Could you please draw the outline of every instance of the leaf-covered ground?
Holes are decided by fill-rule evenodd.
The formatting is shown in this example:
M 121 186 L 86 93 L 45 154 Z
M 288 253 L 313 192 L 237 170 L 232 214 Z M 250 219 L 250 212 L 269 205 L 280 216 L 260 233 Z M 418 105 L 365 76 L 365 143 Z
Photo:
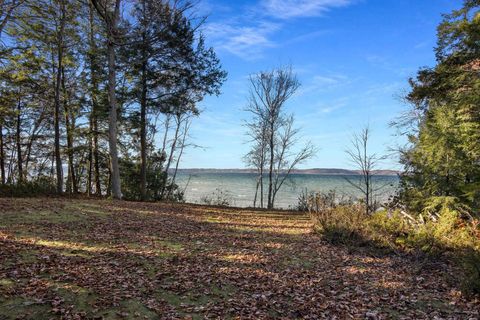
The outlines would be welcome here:
M 313 233 L 308 217 L 293 213 L 222 209 L 188 205 L 154 204 L 100 200 L 36 199 L 0 199 L 0 319 L 49 319 L 53 318 L 76 319 L 125 319 L 226 318 L 257 319 L 261 318 L 306 319 L 479 319 L 480 304 L 478 300 L 465 300 L 446 275 L 452 272 L 447 265 L 426 266 L 407 258 L 391 255 L 376 257 L 327 244 Z

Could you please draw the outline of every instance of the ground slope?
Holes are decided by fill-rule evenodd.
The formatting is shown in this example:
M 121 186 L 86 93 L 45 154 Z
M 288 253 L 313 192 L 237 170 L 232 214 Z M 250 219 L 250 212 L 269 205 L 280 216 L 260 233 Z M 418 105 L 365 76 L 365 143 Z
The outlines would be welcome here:
M 363 319 L 403 318 L 422 319 L 444 318 L 475 319 L 479 318 L 480 302 L 466 301 L 444 276 L 450 271 L 443 265 L 420 268 L 417 262 L 394 256 L 374 257 L 327 244 L 311 231 L 311 225 L 307 216 L 284 212 L 264 212 L 239 209 L 223 209 L 186 205 L 154 204 L 100 200 L 32 199 L 0 199 L 0 319 L 43 319 L 58 318 L 75 319 L 92 318 L 97 319 L 252 318 Z

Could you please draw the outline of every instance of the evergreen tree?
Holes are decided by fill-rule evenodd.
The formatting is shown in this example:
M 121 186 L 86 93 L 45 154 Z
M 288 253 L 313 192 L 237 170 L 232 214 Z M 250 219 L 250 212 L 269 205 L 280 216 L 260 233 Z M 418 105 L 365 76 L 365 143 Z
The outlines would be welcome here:
M 466 0 L 462 9 L 446 16 L 438 28 L 438 44 L 436 50 L 437 63 L 436 67 L 419 70 L 416 79 L 409 80 L 412 88 L 407 97 L 421 117 L 417 133 L 409 137 L 412 147 L 403 154 L 402 160 L 407 168 L 402 178 L 402 197 L 412 210 L 421 211 L 437 197 L 450 197 L 472 209 L 478 209 L 480 205 L 480 69 L 480 2 L 476 0 Z

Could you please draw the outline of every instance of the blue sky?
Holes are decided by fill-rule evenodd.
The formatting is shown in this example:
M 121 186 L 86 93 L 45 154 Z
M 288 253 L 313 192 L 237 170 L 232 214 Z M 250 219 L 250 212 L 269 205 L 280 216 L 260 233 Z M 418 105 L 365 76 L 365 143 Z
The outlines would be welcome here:
M 208 19 L 203 28 L 209 45 L 215 48 L 224 68 L 228 73 L 228 78 L 219 97 L 208 97 L 200 105 L 204 111 L 193 123 L 191 131 L 192 140 L 205 149 L 188 149 L 183 159 L 181 168 L 243 168 L 242 156 L 249 150 L 243 121 L 250 116 L 244 111 L 248 95 L 248 75 L 263 70 L 269 70 L 279 66 L 292 65 L 302 85 L 299 91 L 287 104 L 287 111 L 294 114 L 297 126 L 301 128 L 302 140 L 313 142 L 319 149 L 318 155 L 300 167 L 305 168 L 321 167 L 352 168 L 345 155 L 352 134 L 368 123 L 372 129 L 371 152 L 385 153 L 388 147 L 403 142 L 387 124 L 406 107 L 397 97 L 408 89 L 407 79 L 415 74 L 419 67 L 434 65 L 434 48 L 436 40 L 436 27 L 441 19 L 441 15 L 461 6 L 461 0 L 252 0 L 246 1 L 200 0 L 199 7 L 202 14 L 208 14 Z M 393 157 L 382 164 L 383 168 L 399 169 Z

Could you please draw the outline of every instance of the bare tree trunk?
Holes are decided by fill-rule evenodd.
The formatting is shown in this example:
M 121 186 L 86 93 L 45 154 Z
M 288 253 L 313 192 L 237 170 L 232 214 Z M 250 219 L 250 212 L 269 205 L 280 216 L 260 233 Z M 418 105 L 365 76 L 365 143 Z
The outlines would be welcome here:
M 112 196 L 111 195 L 112 186 L 111 188 L 112 178 L 112 174 L 110 166 L 108 168 L 108 177 L 107 186 L 108 186 L 106 190 L 107 190 L 106 192 L 106 196 L 108 197 Z
M 358 133 L 353 135 L 352 142 L 352 147 L 346 151 L 353 164 L 357 166 L 360 172 L 361 176 L 358 183 L 348 178 L 345 178 L 347 182 L 359 191 L 362 195 L 366 214 L 368 215 L 375 211 L 376 208 L 374 200 L 376 191 L 380 190 L 381 186 L 379 189 L 374 189 L 372 178 L 376 167 L 379 162 L 385 159 L 385 156 L 378 156 L 375 154 L 368 154 L 368 144 L 370 137 L 370 130 L 368 124 Z
M 11 184 L 13 182 L 15 170 L 15 148 L 12 148 L 11 151 L 8 164 L 7 175 L 7 184 Z
M 140 177 L 140 181 L 141 199 L 146 201 L 147 158 L 147 152 L 146 129 L 147 93 L 147 78 L 146 74 L 147 70 L 147 59 L 145 50 L 146 40 L 146 35 L 144 31 L 142 34 L 142 56 L 141 79 L 142 85 L 141 99 L 140 108 L 141 106 L 140 115 L 140 148 L 141 160 Z M 143 2 L 143 10 L 145 10 L 145 2 Z
M 66 89 L 65 80 L 64 67 L 62 70 L 62 82 L 63 100 L 65 116 L 65 123 L 67 139 L 67 147 L 68 165 L 68 169 L 67 190 L 72 193 L 76 194 L 78 191 L 77 181 L 76 179 L 74 162 L 73 143 L 74 119 L 68 106 L 68 94 Z
M 111 176 L 111 182 L 112 194 L 115 199 L 122 199 L 120 177 L 118 160 L 117 139 L 117 114 L 116 85 L 116 76 L 115 47 L 112 39 L 109 39 L 107 47 L 108 57 L 108 83 L 109 81 L 108 90 L 110 103 L 109 118 L 109 144 L 111 168 L 112 175 Z M 116 27 L 116 17 L 114 24 Z
M 98 148 L 98 121 L 96 115 L 93 121 L 93 129 L 94 131 L 93 140 L 94 172 L 95 190 L 95 194 L 99 196 L 101 196 L 102 193 L 100 177 L 99 151 Z
M 272 209 L 273 207 L 273 181 L 274 159 L 274 124 L 272 120 L 270 124 L 269 141 L 270 151 L 269 172 L 269 178 L 268 199 L 267 209 Z
M 185 147 L 186 137 L 187 137 L 190 125 L 190 121 L 186 120 L 183 134 L 182 138 L 180 151 L 178 156 L 176 160 L 176 163 L 174 173 L 172 177 L 172 186 L 175 182 L 176 177 L 178 170 L 179 164 Z
M 260 177 L 261 176 L 257 177 L 257 179 L 254 198 L 253 205 L 253 207 L 256 208 L 256 204 L 257 200 L 259 187 L 260 181 Z
M 261 171 L 260 180 L 260 203 L 262 210 L 264 207 L 264 189 L 263 174 L 263 170 Z
M 87 180 L 86 191 L 88 196 L 92 196 L 92 186 L 93 166 L 93 146 L 92 139 L 93 123 L 91 115 L 90 114 L 89 121 L 89 134 L 88 151 L 89 149 L 88 156 L 88 163 L 87 176 Z
M 116 87 L 116 64 L 115 41 L 119 31 L 118 24 L 120 17 L 120 12 L 121 0 L 115 0 L 113 4 L 109 1 L 91 0 L 92 5 L 94 6 L 97 12 L 103 18 L 107 31 L 107 49 L 108 71 L 108 92 L 110 109 L 109 107 L 109 149 L 110 159 L 111 181 L 111 188 L 112 194 L 115 199 L 122 199 L 120 175 L 118 161 L 117 138 L 117 110 Z M 113 5 L 113 10 L 108 9 Z
M 107 54 L 108 58 L 108 91 L 110 107 L 109 112 L 109 149 L 110 153 L 111 183 L 112 194 L 115 199 L 122 199 L 120 175 L 118 159 L 117 140 L 117 110 L 116 87 L 116 67 L 115 40 L 115 36 L 118 31 L 118 24 L 120 5 L 120 0 L 117 0 L 115 6 L 113 14 L 110 18 L 110 23 L 107 22 L 108 32 Z
M 21 103 L 20 98 L 17 105 L 17 111 L 16 132 L 16 139 L 17 157 L 18 179 L 18 183 L 22 183 L 24 177 L 23 173 L 22 160 L 21 137 Z
M 61 194 L 63 191 L 63 171 L 61 159 L 60 142 L 60 103 L 61 79 L 63 67 L 63 46 L 64 24 L 64 16 L 65 12 L 64 4 L 64 0 L 61 0 L 60 3 L 61 9 L 60 28 L 57 32 L 57 64 L 55 90 L 55 102 L 54 100 L 55 108 L 54 117 L 55 145 L 55 153 L 56 173 L 57 185 L 56 183 L 57 193 Z
M 89 1 L 89 23 L 90 27 L 89 34 L 89 43 L 90 51 L 89 55 L 90 65 L 91 89 L 91 93 L 92 106 L 90 114 L 90 126 L 89 130 L 90 132 L 89 179 L 90 179 L 89 186 L 90 193 L 91 193 L 92 177 L 92 170 L 93 172 L 93 178 L 95 186 L 95 194 L 99 196 L 101 195 L 101 188 L 99 168 L 98 132 L 98 91 L 98 81 L 96 71 L 95 53 L 97 52 L 97 48 L 95 40 L 94 19 L 94 9 L 92 3 Z
M 25 158 L 23 170 L 28 173 L 28 166 L 31 159 L 31 155 L 33 144 L 36 138 L 37 138 L 37 134 L 41 129 L 42 123 L 45 117 L 47 112 L 47 108 L 45 107 L 38 118 L 35 122 L 33 128 L 29 134 L 29 138 L 27 144 L 26 143 L 25 153 L 24 160 Z
M 171 163 L 173 160 L 175 150 L 178 139 L 178 136 L 181 124 L 181 115 L 177 114 L 176 117 L 176 122 L 177 122 L 173 141 L 172 142 L 168 159 L 165 169 L 166 177 L 164 183 L 162 187 L 161 197 L 163 198 L 163 197 L 165 193 L 166 186 L 168 179 L 168 173 Z
M 179 132 L 181 124 L 181 122 L 180 115 L 177 115 L 177 123 L 175 131 L 174 138 L 172 142 L 168 160 L 166 166 L 165 170 L 168 172 L 169 169 L 172 161 L 173 161 L 174 154 L 176 147 L 178 139 Z
M 162 154 L 165 152 L 168 135 L 169 130 L 170 126 L 169 125 L 171 117 L 171 115 L 169 114 L 166 115 L 165 124 L 165 129 L 162 146 L 161 152 Z
M 4 146 L 3 131 L 3 127 L 0 123 L 0 164 L 1 184 L 4 185 L 5 185 L 6 180 L 5 173 L 5 157 Z

